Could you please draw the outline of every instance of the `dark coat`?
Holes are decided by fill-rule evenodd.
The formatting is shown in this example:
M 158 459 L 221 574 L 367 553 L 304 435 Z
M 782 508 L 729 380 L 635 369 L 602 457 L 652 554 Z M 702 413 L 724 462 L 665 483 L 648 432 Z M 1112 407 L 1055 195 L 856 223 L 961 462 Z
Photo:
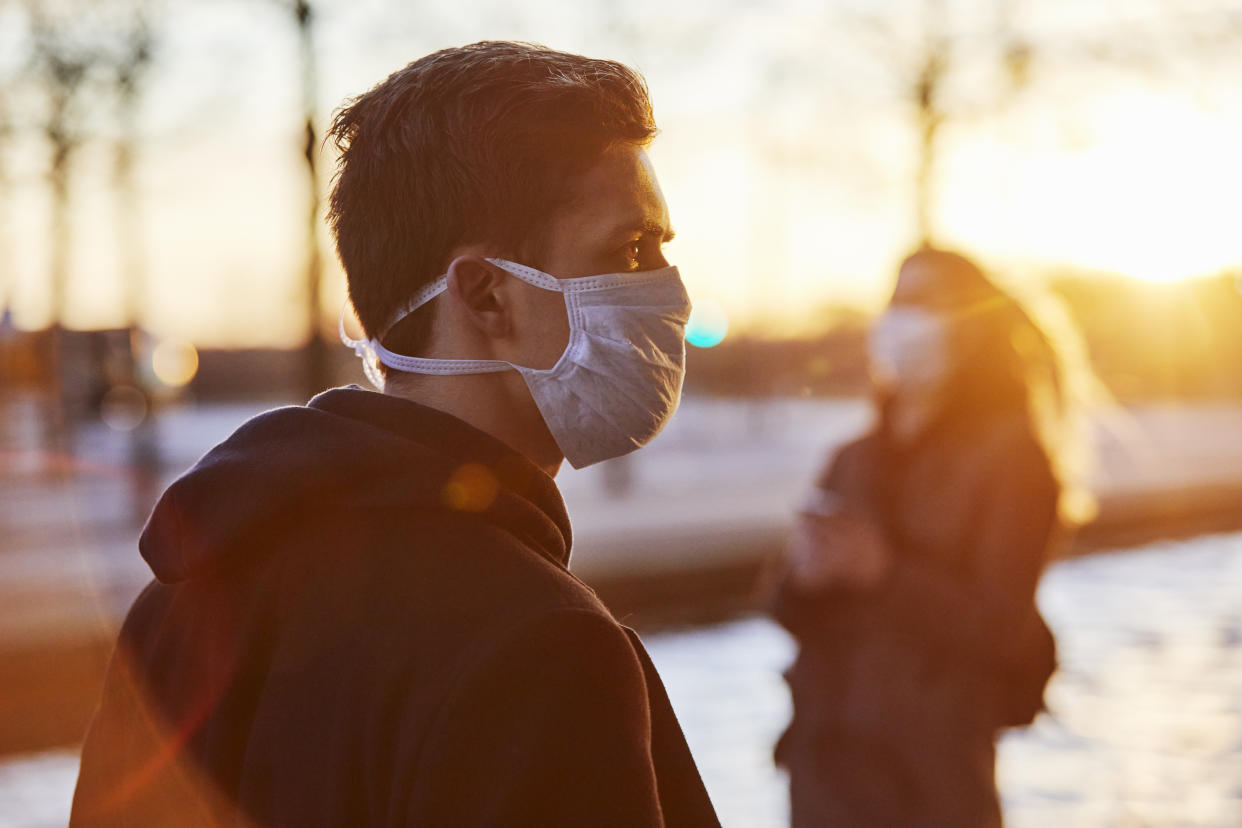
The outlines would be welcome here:
M 1042 706 L 1042 689 L 1055 667 L 1055 644 L 1034 603 L 1036 585 L 1058 535 L 1057 504 L 1060 489 L 1046 455 L 1026 423 L 1015 418 L 926 435 L 911 452 L 890 451 L 877 433 L 843 447 L 817 482 L 879 525 L 897 560 L 883 585 L 867 592 L 838 588 L 810 596 L 784 584 L 776 608 L 777 617 L 798 638 L 799 656 L 787 675 L 794 701 L 794 718 L 778 746 L 777 759 L 790 769 L 795 825 L 989 825 L 1000 821 L 993 776 L 995 734 L 1002 727 L 1028 723 Z
M 306 406 L 268 411 L 245 424 L 164 493 L 139 542 L 157 578 L 137 599 L 122 628 L 99 709 L 86 739 L 71 821 L 74 825 L 489 826 L 710 826 L 719 825 L 660 680 L 636 635 L 616 622 L 589 588 L 569 573 L 570 525 L 554 481 L 499 441 L 446 414 L 403 400 L 349 387 L 325 392 Z

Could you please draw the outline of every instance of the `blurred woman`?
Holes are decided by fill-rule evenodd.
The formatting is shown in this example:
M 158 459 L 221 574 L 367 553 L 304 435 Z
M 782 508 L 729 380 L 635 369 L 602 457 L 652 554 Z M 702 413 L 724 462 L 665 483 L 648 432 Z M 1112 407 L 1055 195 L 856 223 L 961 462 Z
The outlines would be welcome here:
M 777 746 L 777 760 L 789 769 L 793 826 L 997 826 L 1002 821 L 994 777 L 995 738 L 1002 728 L 1029 724 L 1042 707 L 1044 687 L 1056 664 L 1054 640 L 1035 607 L 1035 589 L 1046 563 L 1088 502 L 1073 484 L 1071 469 L 1078 450 L 1067 368 L 1051 336 L 1023 306 L 959 254 L 924 248 L 903 262 L 891 302 L 869 333 L 868 349 L 879 415 L 872 432 L 839 450 L 820 476 L 797 521 L 775 613 L 800 643 L 799 655 L 787 675 L 793 696 L 794 718 Z

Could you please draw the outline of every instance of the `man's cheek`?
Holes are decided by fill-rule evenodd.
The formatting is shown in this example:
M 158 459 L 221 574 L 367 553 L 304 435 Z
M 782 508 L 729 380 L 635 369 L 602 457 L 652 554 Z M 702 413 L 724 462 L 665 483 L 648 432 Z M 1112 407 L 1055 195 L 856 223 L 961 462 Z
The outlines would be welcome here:
M 523 349 L 529 356 L 528 368 L 547 369 L 554 367 L 568 345 L 570 327 L 563 295 L 547 291 L 546 295 L 530 306 L 530 321 L 518 321 L 519 329 L 523 331 L 525 341 Z

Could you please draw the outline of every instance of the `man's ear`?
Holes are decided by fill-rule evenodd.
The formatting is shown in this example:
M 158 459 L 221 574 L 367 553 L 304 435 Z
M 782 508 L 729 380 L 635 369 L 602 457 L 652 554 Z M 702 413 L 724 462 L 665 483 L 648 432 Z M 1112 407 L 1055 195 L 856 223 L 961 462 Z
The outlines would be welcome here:
M 487 262 L 483 257 L 474 255 L 462 255 L 452 260 L 447 271 L 447 289 L 464 318 L 468 320 L 482 333 L 490 338 L 504 338 L 512 332 L 511 310 L 504 287 L 509 277 L 501 269 Z

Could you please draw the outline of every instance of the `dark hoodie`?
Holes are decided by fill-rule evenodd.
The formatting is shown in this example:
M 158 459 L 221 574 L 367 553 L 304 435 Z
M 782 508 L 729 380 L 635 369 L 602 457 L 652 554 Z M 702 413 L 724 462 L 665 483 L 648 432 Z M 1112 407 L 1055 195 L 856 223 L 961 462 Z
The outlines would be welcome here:
M 244 424 L 164 493 L 140 539 L 140 550 L 157 577 L 139 596 L 124 623 L 95 719 L 86 738 L 73 809 L 73 825 L 488 825 L 719 825 L 659 678 L 636 635 L 615 621 L 591 590 L 567 571 L 571 527 L 554 481 L 499 441 L 440 411 L 353 387 L 324 392 L 307 406 L 272 410 Z

